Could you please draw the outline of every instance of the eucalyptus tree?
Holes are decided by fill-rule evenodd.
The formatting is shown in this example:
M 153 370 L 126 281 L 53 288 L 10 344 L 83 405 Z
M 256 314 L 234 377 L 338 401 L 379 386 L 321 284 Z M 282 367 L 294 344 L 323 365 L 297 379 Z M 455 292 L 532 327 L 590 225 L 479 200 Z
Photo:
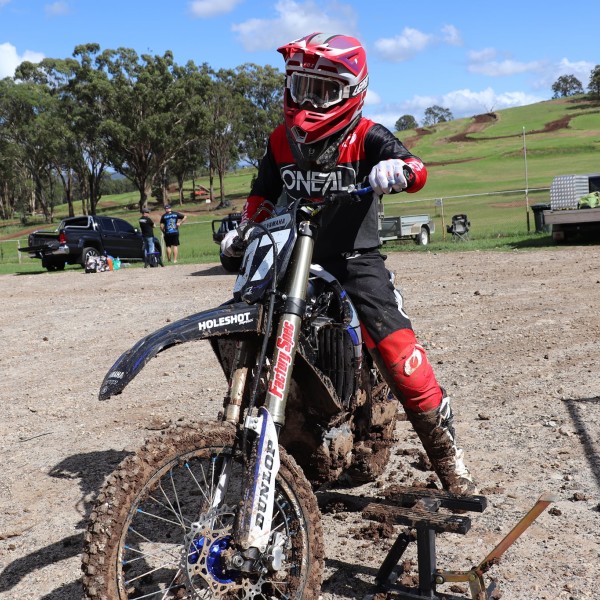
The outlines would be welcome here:
M 426 126 L 434 125 L 438 123 L 452 121 L 454 117 L 449 109 L 438 105 L 434 105 L 425 109 L 424 116 L 423 125 Z
M 47 127 L 51 134 L 48 138 L 47 147 L 54 172 L 62 184 L 61 194 L 68 205 L 69 216 L 74 216 L 73 196 L 78 178 L 82 177 L 82 165 L 86 164 L 79 142 L 82 132 L 75 121 L 79 108 L 77 101 L 69 91 L 69 86 L 78 66 L 76 60 L 47 58 L 38 63 L 22 62 L 16 70 L 14 78 L 43 86 L 54 100 L 51 106 L 51 110 L 46 112 Z M 54 188 L 54 180 L 50 179 L 50 187 Z
M 590 73 L 590 77 L 588 85 L 588 93 L 592 96 L 597 98 L 600 97 L 600 65 L 596 65 Z
M 8 98 L 6 90 L 9 83 L 9 79 L 0 81 L 0 219 L 12 219 L 18 209 L 23 213 L 27 212 L 29 201 L 31 197 L 31 180 L 23 165 L 21 147 L 12 140 L 6 118 L 5 104 Z
M 25 81 L 18 83 L 13 79 L 6 78 L 3 83 L 0 121 L 2 125 L 2 136 L 5 141 L 18 149 L 14 156 L 17 165 L 26 171 L 32 182 L 33 192 L 30 203 L 25 212 L 41 209 L 47 222 L 52 221 L 55 198 L 49 191 L 54 163 L 53 159 L 56 136 L 56 98 L 51 95 L 45 85 L 31 81 Z
M 414 116 L 407 114 L 405 114 L 398 119 L 395 124 L 395 131 L 404 131 L 412 129 L 416 129 L 418 125 L 416 120 Z
M 208 115 L 208 132 L 207 141 L 209 153 L 209 167 L 211 182 L 214 171 L 218 174 L 220 186 L 220 203 L 217 208 L 225 208 L 230 206 L 230 201 L 225 197 L 224 178 L 228 170 L 239 161 L 239 147 L 240 133 L 242 129 L 242 119 L 240 107 L 245 100 L 237 88 L 235 72 L 231 70 L 222 69 L 213 73 L 207 101 Z
M 554 99 L 561 97 L 567 97 L 583 93 L 583 87 L 581 81 L 573 75 L 562 75 L 552 84 L 553 98 Z
M 96 68 L 106 73 L 108 80 L 102 98 L 106 108 L 105 118 L 101 122 L 101 134 L 106 141 L 111 162 L 115 170 L 134 182 L 140 194 L 139 203 L 140 210 L 146 203 L 154 183 L 159 183 L 166 166 L 193 138 L 190 103 L 186 87 L 188 71 L 174 63 L 172 52 L 168 51 L 162 56 L 139 55 L 133 50 L 125 47 L 117 50 L 106 50 L 95 58 Z
M 177 137 L 183 142 L 175 150 L 164 170 L 163 183 L 169 178 L 175 178 L 177 182 L 179 203 L 183 205 L 184 182 L 188 174 L 194 175 L 201 167 L 209 163 L 208 138 L 210 127 L 210 105 L 206 100 L 211 88 L 211 82 L 210 67 L 206 64 L 197 67 L 193 61 L 189 61 L 180 71 L 181 76 L 178 81 L 177 85 L 183 86 L 185 102 L 180 105 L 179 110 L 181 119 L 178 125 Z M 163 188 L 162 196 L 166 193 Z
M 285 82 L 285 75 L 272 66 L 260 66 L 249 62 L 236 68 L 236 88 L 243 98 L 239 106 L 241 117 L 240 139 L 239 144 L 240 154 L 243 159 L 254 167 L 258 168 L 265 151 L 270 134 L 276 126 L 283 122 L 283 93 Z

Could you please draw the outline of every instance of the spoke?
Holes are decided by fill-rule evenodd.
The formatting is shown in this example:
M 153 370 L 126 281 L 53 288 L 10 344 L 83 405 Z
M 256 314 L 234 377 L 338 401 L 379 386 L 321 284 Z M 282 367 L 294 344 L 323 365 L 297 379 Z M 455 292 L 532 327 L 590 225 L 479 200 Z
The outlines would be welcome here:
M 131 600 L 141 600 L 155 596 L 162 593 L 162 596 L 163 600 L 167 598 L 166 594 L 173 589 L 180 587 L 179 583 L 176 585 L 168 588 L 163 591 L 164 590 L 159 590 L 140 596 L 138 596 Z
M 190 475 L 196 484 L 198 488 L 202 494 L 206 502 L 210 505 L 210 498 L 207 494 L 205 490 L 205 486 L 201 485 L 197 479 L 190 466 L 188 462 L 186 462 L 186 467 Z M 208 479 L 206 475 L 203 462 L 200 466 L 201 473 L 204 481 L 208 483 Z
M 175 574 L 171 581 L 171 583 L 165 591 L 163 595 L 162 600 L 166 600 L 167 598 L 167 592 L 174 588 L 175 587 L 179 587 L 182 585 L 176 583 L 177 578 L 180 576 L 181 572 L 181 568 L 179 568 Z
M 140 508 L 139 508 L 135 511 L 139 514 L 145 515 L 150 517 L 154 519 L 162 521 L 178 527 L 178 528 L 182 526 L 181 522 L 171 520 L 149 512 L 145 511 Z
M 173 477 L 173 468 L 169 472 L 170 480 L 177 507 L 177 512 L 172 505 L 170 500 L 166 493 L 163 489 L 161 484 L 160 488 L 165 498 L 169 504 L 172 508 L 175 514 L 179 519 L 181 527 L 185 530 L 185 525 L 183 517 L 183 511 L 182 511 L 177 490 L 175 484 Z
M 185 525 L 182 520 L 181 508 L 177 496 L 176 491 L 174 492 L 178 507 L 179 511 L 175 509 L 162 485 L 162 479 L 159 484 L 159 489 L 166 501 L 169 509 L 178 521 L 178 525 L 185 530 Z M 171 481 L 173 487 L 172 471 L 171 469 L 170 474 Z
M 152 541 L 132 527 L 129 527 L 129 531 L 134 534 L 140 538 L 144 541 L 156 547 L 157 542 Z M 160 553 L 169 556 L 175 560 L 179 560 L 177 555 L 173 555 L 161 546 L 159 549 Z M 127 549 L 133 550 L 130 545 L 126 545 Z M 141 553 L 143 551 L 138 551 Z
M 148 557 L 153 558 L 157 558 L 162 555 L 166 555 L 172 557 L 174 561 L 178 560 L 178 556 L 176 554 L 172 554 L 168 551 L 163 549 L 161 547 L 155 552 L 146 552 L 128 545 L 125 545 L 124 548 L 133 554 L 139 555 L 134 558 L 128 559 L 123 561 L 123 564 L 129 565 L 144 559 Z
M 137 580 L 147 576 L 162 569 L 166 568 L 170 566 L 170 563 L 165 563 L 147 571 L 143 573 L 141 573 L 137 575 L 131 579 L 127 580 L 125 580 L 125 584 L 129 584 Z
M 176 513 L 172 506 L 166 504 L 162 502 L 157 498 L 151 495 L 147 498 L 159 506 L 163 508 L 168 511 L 172 512 L 176 517 L 180 516 L 184 523 L 176 523 L 182 526 L 184 530 L 186 530 L 185 523 L 186 521 L 188 524 L 192 522 L 192 520 Z

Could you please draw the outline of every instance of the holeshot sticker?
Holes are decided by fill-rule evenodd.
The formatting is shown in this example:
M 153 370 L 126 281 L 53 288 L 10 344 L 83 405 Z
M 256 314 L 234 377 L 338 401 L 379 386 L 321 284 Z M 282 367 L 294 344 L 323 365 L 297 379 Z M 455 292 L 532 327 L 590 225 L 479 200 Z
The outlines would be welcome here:
M 208 319 L 197 324 L 200 331 L 201 331 L 233 325 L 243 325 L 251 322 L 251 312 L 244 312 L 235 314 L 221 316 L 216 318 Z

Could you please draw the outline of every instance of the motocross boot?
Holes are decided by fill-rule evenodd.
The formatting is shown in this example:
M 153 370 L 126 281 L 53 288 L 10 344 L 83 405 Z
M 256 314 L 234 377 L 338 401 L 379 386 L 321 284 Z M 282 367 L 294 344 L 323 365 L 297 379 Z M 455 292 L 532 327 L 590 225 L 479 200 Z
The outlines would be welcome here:
M 420 413 L 406 410 L 407 417 L 421 441 L 425 451 L 431 462 L 434 470 L 438 476 L 444 489 L 457 494 L 473 494 L 478 492 L 472 476 L 463 461 L 463 450 L 457 447 L 455 431 L 453 424 L 453 415 L 449 399 L 444 392 L 440 406 L 433 410 Z

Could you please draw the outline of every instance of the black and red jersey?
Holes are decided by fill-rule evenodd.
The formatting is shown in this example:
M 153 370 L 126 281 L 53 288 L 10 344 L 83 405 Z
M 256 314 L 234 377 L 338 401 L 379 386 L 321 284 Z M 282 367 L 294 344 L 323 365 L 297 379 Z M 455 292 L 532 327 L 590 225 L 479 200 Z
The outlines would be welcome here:
M 383 160 L 394 158 L 402 159 L 411 167 L 415 176 L 407 191 L 416 192 L 424 186 L 427 176 L 426 168 L 420 159 L 413 155 L 386 127 L 362 117 L 357 125 L 340 145 L 338 161 L 334 169 L 326 172 L 301 169 L 296 163 L 288 142 L 284 125 L 280 125 L 272 133 L 254 185 L 244 207 L 243 219 L 263 220 L 268 214 L 258 209 L 267 202 L 274 206 L 284 190 L 289 197 L 319 198 L 330 192 L 347 190 L 350 186 L 366 180 L 373 166 Z M 315 251 L 315 260 L 321 260 L 352 251 L 374 249 L 380 246 L 378 230 L 378 198 L 373 194 L 367 194 L 357 203 L 345 203 L 329 206 L 323 210 Z

